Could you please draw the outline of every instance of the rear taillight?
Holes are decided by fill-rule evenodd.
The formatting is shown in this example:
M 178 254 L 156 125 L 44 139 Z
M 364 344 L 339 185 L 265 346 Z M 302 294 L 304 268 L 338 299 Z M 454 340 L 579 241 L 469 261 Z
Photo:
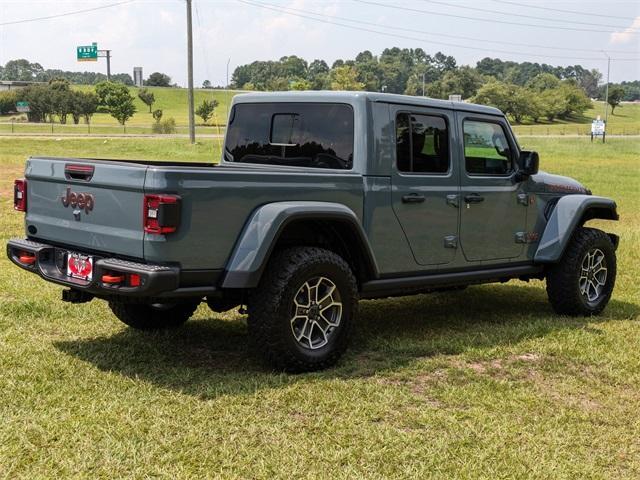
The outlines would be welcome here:
M 165 234 L 175 232 L 179 226 L 180 220 L 180 197 L 175 195 L 145 195 L 143 207 L 143 224 L 145 233 L 160 234 Z
M 18 179 L 14 181 L 14 209 L 22 212 L 26 212 L 27 204 L 27 181 L 24 179 Z

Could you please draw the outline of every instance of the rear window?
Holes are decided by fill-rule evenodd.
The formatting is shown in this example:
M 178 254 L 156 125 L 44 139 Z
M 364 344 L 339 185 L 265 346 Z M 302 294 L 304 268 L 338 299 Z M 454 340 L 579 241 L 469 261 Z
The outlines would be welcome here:
M 256 104 L 236 104 L 231 114 L 225 147 L 225 160 L 231 162 L 337 169 L 351 169 L 353 164 L 354 125 L 353 110 L 349 105 L 324 103 L 260 103 Z

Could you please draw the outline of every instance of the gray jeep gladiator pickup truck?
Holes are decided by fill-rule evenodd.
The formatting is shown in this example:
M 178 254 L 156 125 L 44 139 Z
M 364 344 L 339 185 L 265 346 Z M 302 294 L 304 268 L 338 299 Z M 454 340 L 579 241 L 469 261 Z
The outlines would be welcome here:
M 512 279 L 546 279 L 549 300 L 558 314 L 589 315 L 600 313 L 611 297 L 616 275 L 617 236 L 583 225 L 592 218 L 618 220 L 615 201 L 595 195 L 571 178 L 538 172 L 538 154 L 520 148 L 504 115 L 498 109 L 464 103 L 388 94 L 344 92 L 238 94 L 232 104 L 221 161 L 214 163 L 195 163 L 36 157 L 27 159 L 25 177 L 15 182 L 14 208 L 25 213 L 26 238 L 9 240 L 6 253 L 16 265 L 64 287 L 63 300 L 79 303 L 96 298 L 105 299 L 116 316 L 132 328 L 147 329 L 174 327 L 184 323 L 204 299 L 215 312 L 247 305 L 249 338 L 258 352 L 277 368 L 297 372 L 329 367 L 343 353 L 357 315 L 358 299 L 403 295 Z

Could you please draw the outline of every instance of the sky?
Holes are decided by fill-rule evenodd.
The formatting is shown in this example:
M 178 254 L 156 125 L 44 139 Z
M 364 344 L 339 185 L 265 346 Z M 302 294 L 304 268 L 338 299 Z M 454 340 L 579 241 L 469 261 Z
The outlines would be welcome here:
M 274 60 L 286 55 L 296 55 L 311 61 L 317 58 L 326 60 L 329 65 L 338 58 L 353 58 L 364 49 L 378 55 L 386 47 L 421 48 L 430 54 L 440 51 L 457 59 L 459 65 L 473 65 L 486 56 L 516 61 L 527 61 L 560 65 L 576 65 L 598 69 L 606 76 L 608 54 L 611 58 L 611 82 L 640 79 L 640 0 L 415 0 L 193 0 L 194 84 L 199 87 L 206 78 L 216 85 L 225 85 L 229 62 L 229 81 L 234 67 L 257 60 Z M 142 66 L 145 77 L 156 70 L 166 73 L 179 85 L 186 85 L 186 4 L 184 0 L 0 0 L 0 65 L 17 58 L 26 58 L 47 68 L 80 71 L 85 70 L 106 72 L 105 61 L 78 63 L 76 59 L 76 46 L 97 42 L 99 49 L 112 49 L 112 73 L 132 73 L 134 66 Z M 118 5 L 94 11 L 22 23 L 11 22 L 55 15 L 109 5 Z

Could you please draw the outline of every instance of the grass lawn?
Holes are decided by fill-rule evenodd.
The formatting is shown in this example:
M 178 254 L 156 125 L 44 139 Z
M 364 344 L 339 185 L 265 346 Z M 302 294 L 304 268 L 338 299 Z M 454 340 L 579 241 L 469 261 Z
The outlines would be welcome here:
M 163 109 L 163 119 L 171 117 L 175 119 L 178 126 L 178 133 L 188 133 L 188 119 L 187 90 L 182 88 L 146 87 L 155 94 L 155 101 L 151 110 Z M 92 125 L 90 129 L 82 122 L 78 125 L 74 125 L 70 117 L 66 125 L 53 124 L 54 133 L 123 133 L 123 129 L 113 117 L 106 113 L 97 113 L 91 118 Z M 223 90 L 211 90 L 195 89 L 194 103 L 196 108 L 204 99 L 211 100 L 217 100 L 219 104 L 209 124 L 226 125 L 227 109 L 233 97 L 239 91 Z M 151 133 L 151 126 L 154 121 L 148 107 L 137 97 L 138 87 L 128 87 L 135 99 L 136 113 L 126 124 L 126 133 Z M 36 125 L 23 125 L 17 123 L 13 125 L 13 132 L 26 133 L 51 133 L 52 126 L 48 124 Z M 12 133 L 11 119 L 22 115 L 15 114 L 11 115 L 0 116 L 0 133 Z M 202 119 L 196 115 L 196 124 L 200 133 L 218 133 L 218 128 L 211 126 L 203 126 Z M 73 88 L 85 91 L 94 91 L 94 86 L 86 85 L 78 85 Z
M 362 302 L 360 324 L 349 352 L 336 368 L 324 372 L 294 376 L 269 372 L 248 355 L 245 318 L 234 311 L 218 315 L 202 307 L 182 329 L 166 333 L 133 333 L 117 321 L 101 300 L 78 306 L 61 303 L 60 289 L 18 269 L 0 256 L 0 474 L 5 478 L 117 477 L 336 478 L 640 478 L 640 199 L 640 139 L 612 139 L 603 145 L 576 138 L 529 138 L 521 143 L 540 152 L 542 169 L 576 177 L 597 193 L 617 199 L 621 221 L 595 223 L 621 235 L 617 284 L 612 301 L 600 318 L 566 318 L 555 315 L 547 302 L 543 282 L 476 286 L 457 292 Z M 192 147 L 183 139 L 70 140 L 2 138 L 0 142 L 0 235 L 3 241 L 23 233 L 22 215 L 11 211 L 12 179 L 20 175 L 25 157 L 31 154 L 208 160 L 216 157 L 214 140 Z
M 581 116 L 567 120 L 557 120 L 551 123 L 513 125 L 515 132 L 520 135 L 589 135 L 591 130 L 591 123 L 599 114 L 604 121 L 605 116 L 604 109 L 604 102 L 593 102 L 593 107 L 588 110 Z M 607 134 L 626 135 L 640 135 L 640 104 L 622 104 L 617 107 L 613 116 L 611 112 L 610 106 L 609 111 Z

